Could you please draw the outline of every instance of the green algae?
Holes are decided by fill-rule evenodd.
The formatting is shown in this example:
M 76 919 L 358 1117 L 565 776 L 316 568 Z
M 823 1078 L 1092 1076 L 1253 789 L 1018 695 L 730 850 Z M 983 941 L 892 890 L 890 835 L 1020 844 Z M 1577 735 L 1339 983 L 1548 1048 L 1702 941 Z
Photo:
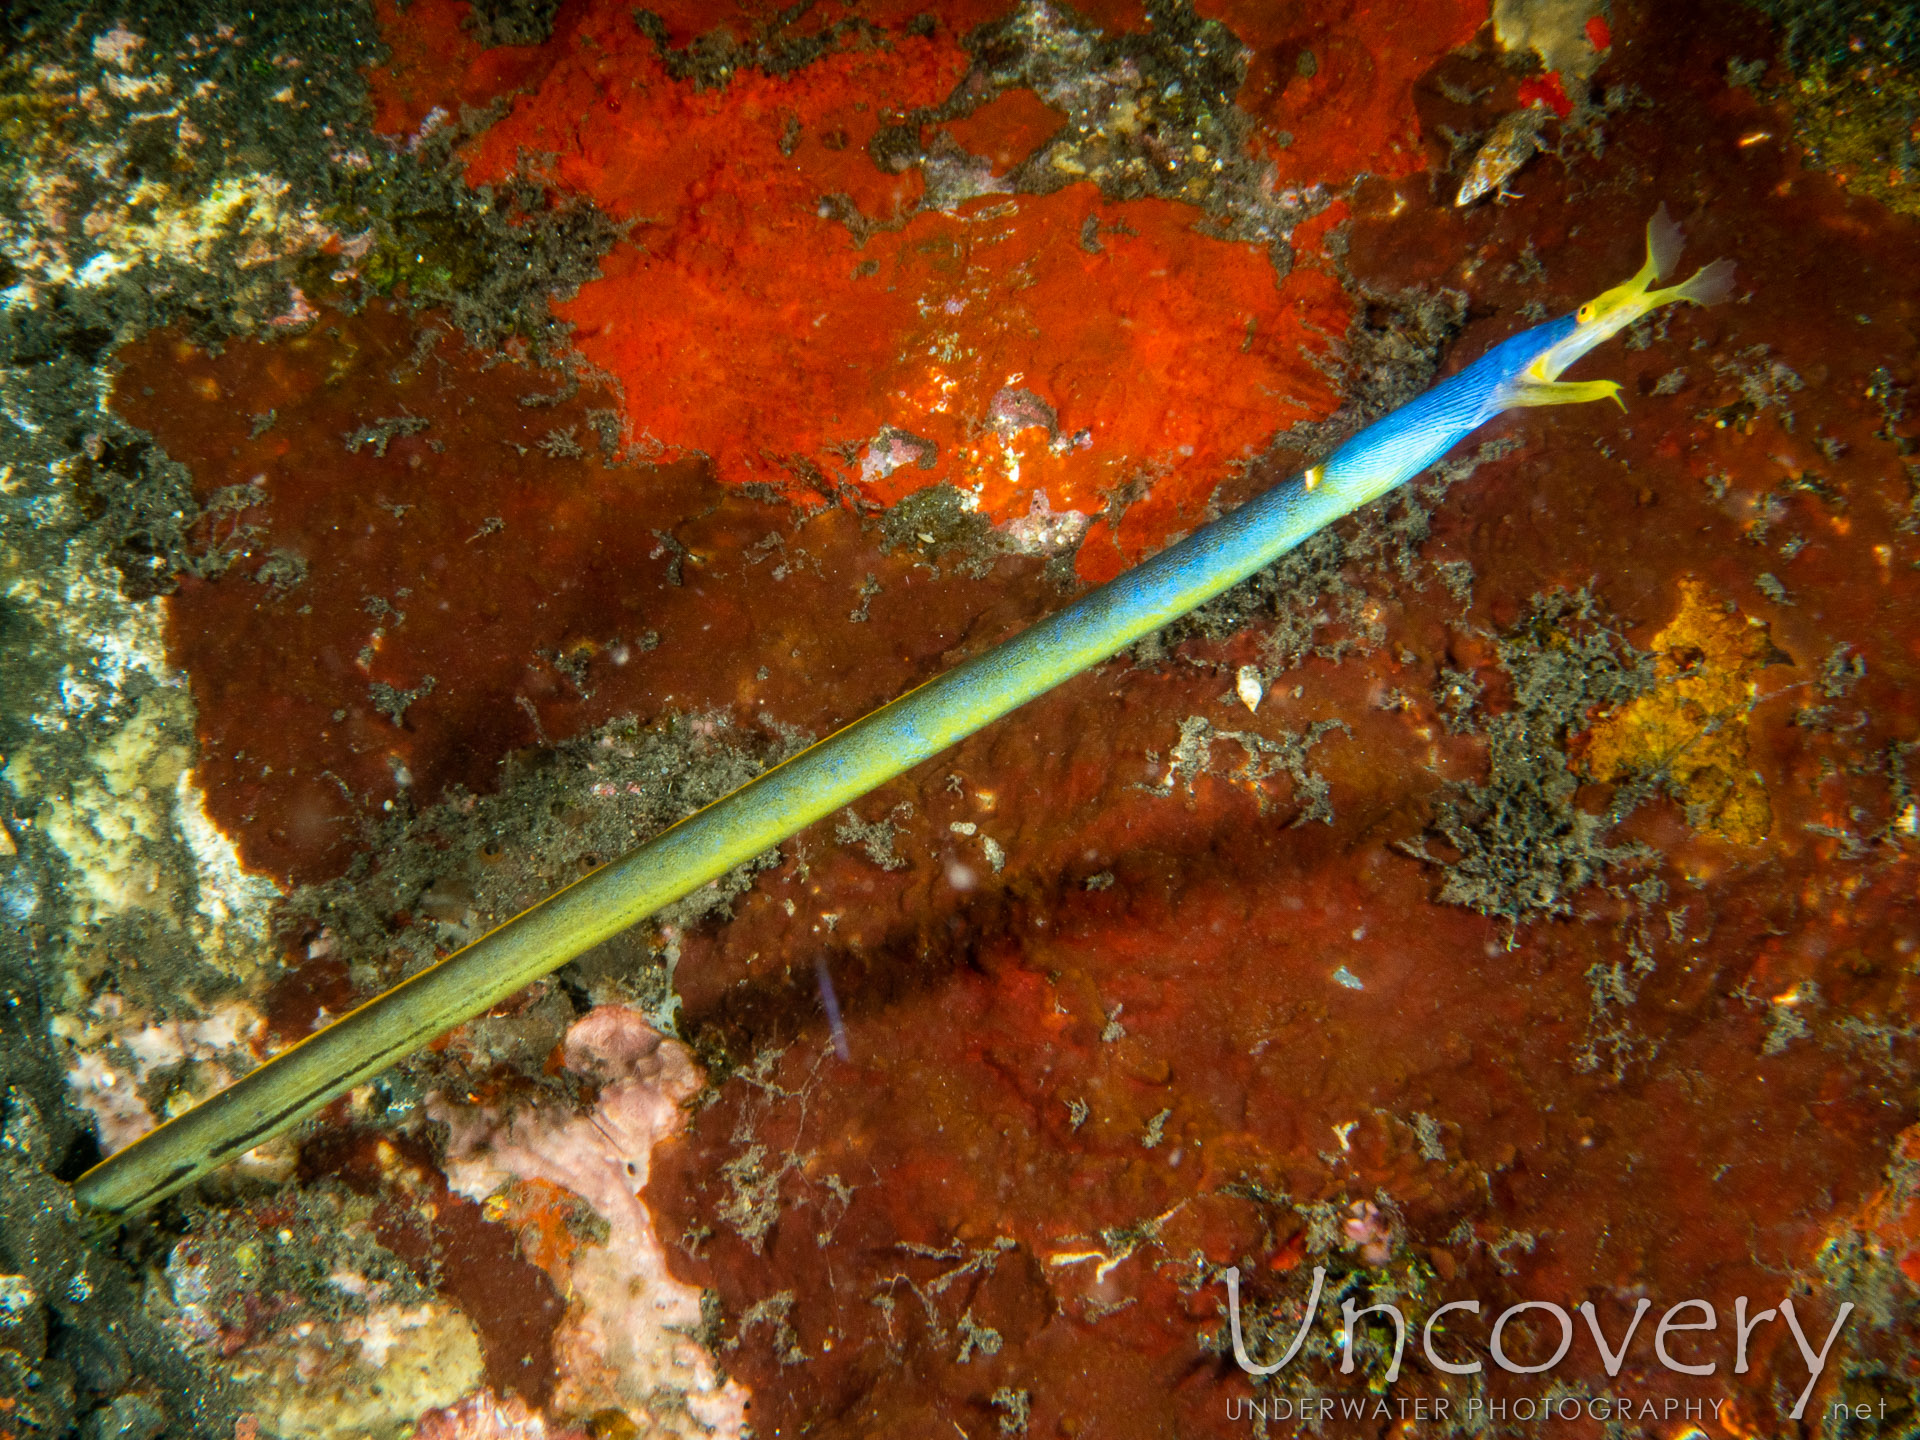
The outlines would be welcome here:
M 1920 127 L 1920 86 L 1910 73 L 1871 64 L 1834 70 L 1818 60 L 1796 82 L 1792 94 L 1797 138 L 1807 151 L 1809 161 L 1826 169 L 1850 189 L 1873 198 L 1898 213 L 1920 217 L 1920 167 L 1916 163 L 1915 131 Z
M 1905 215 L 1920 215 L 1920 6 L 1873 4 L 1860 0 L 1751 0 L 1780 26 L 1782 57 L 1792 73 L 1791 82 L 1774 93 L 1792 106 L 1796 140 L 1805 149 L 1809 163 L 1829 172 L 1849 188 Z

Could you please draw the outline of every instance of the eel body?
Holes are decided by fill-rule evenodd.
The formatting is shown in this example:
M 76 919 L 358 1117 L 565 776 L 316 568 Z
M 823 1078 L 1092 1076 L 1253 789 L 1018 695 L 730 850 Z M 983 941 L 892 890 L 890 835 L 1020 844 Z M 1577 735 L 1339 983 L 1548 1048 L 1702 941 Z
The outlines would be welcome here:
M 1731 266 L 1722 260 L 1671 290 L 1650 289 L 1678 253 L 1678 232 L 1662 209 L 1649 228 L 1649 261 L 1636 276 L 1574 313 L 1516 334 L 1455 375 L 1353 436 L 1332 455 L 1014 636 L 828 737 L 288 1049 L 213 1097 L 166 1123 L 79 1177 L 74 1198 L 109 1223 L 138 1213 L 262 1143 L 529 983 L 1080 672 L 1098 664 L 1270 564 L 1327 525 L 1414 477 L 1480 425 L 1508 408 L 1618 397 L 1614 382 L 1559 383 L 1560 370 L 1639 316 L 1678 299 L 1710 304 L 1731 286 Z

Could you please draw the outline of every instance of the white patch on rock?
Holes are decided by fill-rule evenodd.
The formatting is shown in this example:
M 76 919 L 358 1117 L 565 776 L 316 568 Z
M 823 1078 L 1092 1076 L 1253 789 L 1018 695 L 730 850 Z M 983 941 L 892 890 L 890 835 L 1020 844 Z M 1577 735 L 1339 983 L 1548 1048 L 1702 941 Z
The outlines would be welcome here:
M 130 69 L 133 53 L 147 42 L 144 37 L 117 25 L 114 29 L 97 36 L 92 40 L 91 49 L 94 59 L 126 69 Z
M 102 1151 L 111 1155 L 156 1128 L 156 1122 L 130 1074 L 114 1066 L 98 1053 L 79 1054 L 66 1075 L 74 1100 L 95 1119 Z
M 236 1356 L 230 1374 L 246 1394 L 248 1407 L 260 1415 L 262 1430 L 288 1440 L 400 1440 L 423 1414 L 452 1404 L 479 1385 L 485 1372 L 478 1336 L 465 1316 L 451 1306 L 431 1302 L 415 1306 L 386 1305 L 338 1326 L 305 1320 Z
M 224 1002 L 203 1018 L 184 1015 L 159 1021 L 130 1011 L 122 996 L 109 992 L 98 997 L 84 1014 L 57 1016 L 49 1027 L 53 1035 L 68 1046 L 70 1057 L 67 1079 L 75 1101 L 95 1118 L 103 1151 L 112 1154 L 156 1127 L 156 1119 L 140 1093 L 149 1077 L 191 1063 L 197 1068 L 173 1092 L 179 1103 L 197 1102 L 221 1091 L 256 1062 L 253 1046 L 264 1028 L 264 1019 L 253 1007 L 237 1000 Z
M 1586 23 L 1602 11 L 1602 0 L 1495 0 L 1492 11 L 1496 39 L 1508 53 L 1530 49 L 1537 54 L 1546 70 L 1559 72 L 1571 96 L 1576 82 L 1583 83 L 1597 68 L 1601 57 L 1586 35 Z
M 938 446 L 933 442 L 892 426 L 882 426 L 878 433 L 869 441 L 861 456 L 860 480 L 863 485 L 871 485 L 876 481 L 885 479 L 897 470 L 909 465 L 925 470 L 932 469 L 938 460 Z
M 551 1428 L 540 1413 L 531 1409 L 517 1396 L 509 1396 L 504 1402 L 496 1398 L 491 1390 L 483 1390 L 450 1406 L 423 1416 L 411 1440 L 587 1440 L 587 1432 L 573 1428 Z
M 134 74 L 134 56 L 146 41 L 121 27 L 93 38 L 92 55 L 110 68 L 89 84 L 61 67 L 36 67 L 25 98 L 79 108 L 107 125 L 104 139 L 77 138 L 54 126 L 8 155 L 10 191 L 17 203 L 0 221 L 0 244 L 21 274 L 29 301 L 35 305 L 69 285 L 96 286 L 138 264 L 170 261 L 208 272 L 221 251 L 242 269 L 317 249 L 338 236 L 313 206 L 291 203 L 289 182 L 271 173 L 235 170 L 220 174 L 206 191 L 175 177 L 194 173 L 190 150 L 205 137 L 179 113 L 180 103 L 129 115 L 124 107 L 143 102 L 156 106 L 174 95 L 174 79 L 165 73 Z M 166 133 L 167 121 L 176 121 L 173 165 L 153 162 L 135 149 Z
M 179 835 L 194 856 L 196 877 L 196 909 L 213 932 L 264 945 L 268 942 L 271 907 L 279 900 L 279 889 L 270 879 L 243 870 L 234 843 L 216 826 L 206 810 L 206 795 L 190 770 L 183 770 L 176 781 L 174 815 Z
M 190 701 L 176 682 L 147 690 L 126 722 L 106 732 L 87 754 L 89 768 L 60 787 L 42 774 L 43 760 L 31 743 L 11 757 L 3 776 L 18 795 L 44 800 L 43 832 L 72 868 L 68 883 L 75 923 L 91 924 L 128 911 L 154 909 L 190 929 L 206 958 L 218 960 L 231 948 L 251 961 L 268 940 L 269 908 L 279 895 L 271 881 L 242 871 L 236 850 L 206 815 L 203 795 L 190 769 L 193 720 Z M 166 875 L 169 852 L 183 848 L 191 858 L 193 896 L 176 894 Z M 193 904 L 192 914 L 180 913 L 182 900 Z
M 252 1064 L 261 1018 L 245 1004 L 227 1004 L 201 1016 L 193 996 L 181 993 L 164 1018 L 133 1013 L 118 994 L 86 999 L 98 947 L 86 937 L 91 928 L 127 915 L 183 936 L 200 957 L 245 980 L 273 958 L 269 916 L 279 893 L 272 881 L 243 871 L 234 844 L 213 825 L 193 771 L 194 711 L 183 681 L 166 663 L 159 602 L 129 603 L 76 559 L 67 572 L 39 576 L 8 595 L 68 637 L 75 658 L 30 722 L 41 733 L 8 756 L 0 778 L 20 798 L 37 802 L 34 827 L 65 867 L 54 929 L 74 939 L 61 949 L 67 998 L 49 1028 L 68 1048 L 69 1085 L 100 1126 L 102 1146 L 111 1154 L 153 1128 L 156 1121 L 139 1088 L 157 1070 L 197 1061 L 172 1094 L 180 1104 L 215 1093 Z
M 1011 548 L 1020 553 L 1037 555 L 1062 553 L 1077 546 L 1091 522 L 1091 517 L 1075 510 L 1053 511 L 1044 490 L 1036 489 L 1032 495 L 1028 514 L 1007 524 L 1005 530 Z

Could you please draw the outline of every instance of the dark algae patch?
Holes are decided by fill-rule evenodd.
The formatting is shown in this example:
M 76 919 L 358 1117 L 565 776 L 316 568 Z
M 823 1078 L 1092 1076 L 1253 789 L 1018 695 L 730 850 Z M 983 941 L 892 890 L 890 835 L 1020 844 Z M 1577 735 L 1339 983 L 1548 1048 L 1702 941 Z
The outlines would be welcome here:
M 1608 834 L 1647 796 L 1650 777 L 1628 779 L 1597 813 L 1575 803 L 1581 780 L 1567 757 L 1567 741 L 1597 714 L 1636 699 L 1655 683 L 1651 661 L 1598 621 L 1591 594 L 1541 596 L 1515 630 L 1495 640 L 1496 659 L 1510 689 L 1511 709 L 1482 718 L 1459 704 L 1449 708 L 1455 727 L 1476 730 L 1486 738 L 1488 778 L 1457 784 L 1436 800 L 1436 829 L 1457 856 L 1443 861 L 1419 844 L 1409 850 L 1441 868 L 1444 878 L 1438 899 L 1513 922 L 1540 916 L 1569 915 L 1580 890 L 1619 867 L 1653 858 L 1643 847 L 1608 845 Z M 1461 695 L 1463 677 L 1442 675 L 1443 695 Z

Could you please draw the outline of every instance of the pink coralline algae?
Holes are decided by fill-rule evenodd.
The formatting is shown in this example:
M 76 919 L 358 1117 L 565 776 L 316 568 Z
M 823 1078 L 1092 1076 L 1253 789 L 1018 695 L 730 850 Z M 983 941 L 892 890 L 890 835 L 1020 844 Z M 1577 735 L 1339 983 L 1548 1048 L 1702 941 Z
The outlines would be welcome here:
M 413 1432 L 414 1440 L 587 1440 L 589 1432 L 578 1428 L 550 1426 L 539 1411 L 530 1409 L 519 1397 L 508 1397 L 503 1403 L 488 1389 L 422 1416 Z
M 678 1407 L 686 1412 L 684 1432 L 669 1425 L 661 1433 L 740 1435 L 748 1396 L 737 1382 L 718 1380 L 713 1360 L 692 1337 L 702 1324 L 700 1292 L 673 1279 L 641 1191 L 648 1181 L 651 1149 L 684 1128 L 683 1103 L 700 1087 L 700 1074 L 687 1048 L 656 1033 L 635 1010 L 602 1005 L 571 1026 L 562 1049 L 567 1069 L 601 1088 L 591 1111 L 525 1109 L 510 1117 L 437 1098 L 430 1112 L 450 1127 L 445 1168 L 452 1189 L 485 1202 L 518 1184 L 558 1186 L 585 1201 L 603 1229 L 600 1238 L 556 1250 L 526 1247 L 547 1266 L 570 1307 L 552 1342 L 559 1379 L 552 1404 L 555 1413 L 588 1416 L 609 1411 L 633 1414 Z

